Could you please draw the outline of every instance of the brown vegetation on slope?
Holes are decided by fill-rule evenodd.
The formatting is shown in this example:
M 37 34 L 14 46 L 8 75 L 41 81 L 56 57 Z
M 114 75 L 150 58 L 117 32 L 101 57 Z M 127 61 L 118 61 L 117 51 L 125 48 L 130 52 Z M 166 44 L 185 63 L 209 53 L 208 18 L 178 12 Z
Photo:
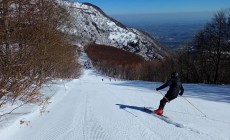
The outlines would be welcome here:
M 102 45 L 93 44 L 89 44 L 85 49 L 95 68 L 102 73 L 112 77 L 120 78 L 124 79 L 141 80 L 158 81 L 162 81 L 166 79 L 171 70 L 173 70 L 172 66 L 167 63 L 175 63 L 172 61 L 161 61 L 157 60 L 151 61 L 145 61 L 142 57 L 137 55 L 114 47 Z M 167 68 L 170 66 L 172 68 Z
M 0 107 L 7 103 L 13 104 L 17 99 L 25 103 L 37 100 L 39 101 L 38 90 L 41 86 L 44 83 L 55 78 L 69 78 L 76 77 L 79 73 L 79 65 L 76 61 L 78 56 L 76 48 L 70 44 L 67 33 L 65 33 L 71 25 L 71 18 L 66 10 L 53 0 L 32 1 L 28 0 L 1 0 L 0 3 Z M 0 118 L 1 120 L 1 113 Z

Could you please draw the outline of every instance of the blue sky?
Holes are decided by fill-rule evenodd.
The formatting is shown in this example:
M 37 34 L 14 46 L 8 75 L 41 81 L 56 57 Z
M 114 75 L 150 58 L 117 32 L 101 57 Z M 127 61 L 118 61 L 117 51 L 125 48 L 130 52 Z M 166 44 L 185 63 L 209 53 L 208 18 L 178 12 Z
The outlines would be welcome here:
M 110 15 L 135 14 L 158 13 L 165 13 L 192 12 L 204 12 L 211 11 L 215 12 L 222 9 L 230 8 L 230 0 L 75 0 L 73 1 L 84 2 L 88 2 L 93 4 L 101 8 L 106 13 Z

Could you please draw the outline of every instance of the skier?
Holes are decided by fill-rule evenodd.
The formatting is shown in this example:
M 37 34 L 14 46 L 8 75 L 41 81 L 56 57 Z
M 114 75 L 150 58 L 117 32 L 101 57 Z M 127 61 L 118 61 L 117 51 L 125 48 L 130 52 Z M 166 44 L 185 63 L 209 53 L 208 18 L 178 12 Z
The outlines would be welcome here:
M 162 115 L 163 113 L 164 105 L 165 107 L 166 103 L 176 98 L 177 98 L 178 94 L 181 96 L 183 95 L 184 89 L 181 82 L 179 78 L 179 74 L 177 72 L 173 72 L 172 74 L 171 72 L 171 79 L 169 80 L 161 86 L 155 89 L 157 90 L 157 91 L 162 89 L 168 86 L 169 86 L 169 89 L 162 100 L 160 100 L 160 104 L 158 109 L 153 111 L 155 112 L 153 113 L 155 113 L 159 115 Z

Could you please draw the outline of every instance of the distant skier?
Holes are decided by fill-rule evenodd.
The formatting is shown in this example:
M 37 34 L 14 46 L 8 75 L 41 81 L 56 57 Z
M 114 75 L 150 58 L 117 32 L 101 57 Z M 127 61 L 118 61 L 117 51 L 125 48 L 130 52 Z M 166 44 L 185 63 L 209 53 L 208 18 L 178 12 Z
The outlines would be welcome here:
M 153 111 L 155 112 L 153 113 L 155 113 L 159 115 L 162 115 L 163 114 L 163 110 L 167 102 L 168 102 L 176 98 L 177 98 L 178 94 L 181 96 L 183 95 L 184 89 L 180 80 L 179 75 L 177 72 L 173 72 L 171 75 L 171 79 L 169 80 L 161 86 L 155 89 L 157 90 L 157 91 L 162 89 L 168 86 L 169 86 L 169 89 L 162 100 L 160 100 L 160 104 L 158 109 Z

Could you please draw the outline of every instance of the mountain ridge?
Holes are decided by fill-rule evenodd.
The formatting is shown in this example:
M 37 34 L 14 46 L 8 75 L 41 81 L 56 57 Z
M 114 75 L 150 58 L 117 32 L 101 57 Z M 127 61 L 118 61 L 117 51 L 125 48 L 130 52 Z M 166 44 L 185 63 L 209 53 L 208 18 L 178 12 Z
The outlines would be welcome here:
M 159 60 L 163 60 L 166 58 L 171 56 L 171 52 L 167 48 L 154 38 L 149 35 L 145 32 L 132 28 L 125 26 L 125 25 L 109 16 L 98 7 L 90 3 L 69 2 L 65 2 L 65 5 L 68 10 L 73 18 L 75 25 L 71 32 L 74 37 L 74 42 L 79 46 L 84 46 L 91 42 L 98 44 L 112 46 L 118 48 L 137 54 L 141 56 L 147 60 L 151 60 L 155 59 Z

